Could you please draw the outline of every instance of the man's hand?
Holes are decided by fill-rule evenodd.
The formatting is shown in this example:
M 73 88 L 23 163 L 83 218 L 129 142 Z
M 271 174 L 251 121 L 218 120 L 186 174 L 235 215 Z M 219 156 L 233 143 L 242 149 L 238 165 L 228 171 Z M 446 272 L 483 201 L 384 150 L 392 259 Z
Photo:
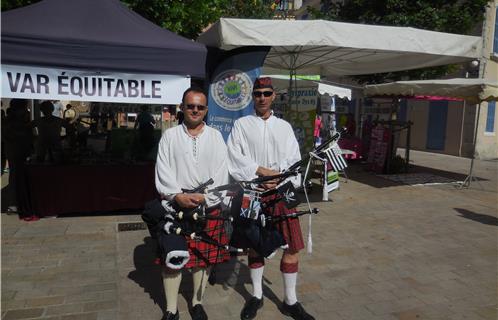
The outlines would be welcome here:
M 180 207 L 187 208 L 192 208 L 196 207 L 201 204 L 205 203 L 205 199 L 203 194 L 197 193 L 180 193 L 176 195 L 174 199 Z
M 280 174 L 280 173 L 274 170 L 267 168 L 259 166 L 256 171 L 256 174 L 259 176 L 272 176 Z
M 260 185 L 264 188 L 262 189 L 268 190 L 273 189 L 277 187 L 278 183 L 276 180 L 272 180 L 265 183 L 263 183 Z
M 274 176 L 280 174 L 280 173 L 274 170 L 260 166 L 255 173 L 259 176 Z M 267 190 L 275 188 L 278 184 L 280 180 L 276 179 L 275 180 L 271 180 L 263 183 L 261 185 L 264 190 Z

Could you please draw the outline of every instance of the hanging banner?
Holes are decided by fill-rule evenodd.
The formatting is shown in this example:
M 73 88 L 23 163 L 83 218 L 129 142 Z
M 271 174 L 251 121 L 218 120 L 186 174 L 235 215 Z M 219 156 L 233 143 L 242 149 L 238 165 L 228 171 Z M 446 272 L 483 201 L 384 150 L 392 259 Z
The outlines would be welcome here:
M 314 139 L 313 132 L 316 113 L 316 109 L 318 101 L 318 91 L 316 87 L 310 87 L 306 88 L 299 88 L 291 90 L 289 98 L 292 104 L 284 114 L 284 118 L 292 125 L 302 153 L 307 153 L 313 149 Z
M 181 102 L 183 92 L 190 87 L 190 78 L 186 76 L 150 74 L 133 74 L 105 72 L 96 72 L 80 70 L 60 69 L 24 66 L 2 65 L 2 87 L 1 98 L 17 98 L 47 100 L 65 100 L 124 103 L 167 104 L 177 104 Z
M 211 78 L 208 101 L 209 109 L 207 122 L 211 126 L 219 130 L 222 134 L 226 142 L 232 127 L 235 120 L 243 116 L 254 113 L 252 95 L 252 89 L 255 79 L 259 77 L 261 73 L 261 67 L 269 49 L 257 47 L 253 49 L 235 50 L 228 52 L 215 69 Z

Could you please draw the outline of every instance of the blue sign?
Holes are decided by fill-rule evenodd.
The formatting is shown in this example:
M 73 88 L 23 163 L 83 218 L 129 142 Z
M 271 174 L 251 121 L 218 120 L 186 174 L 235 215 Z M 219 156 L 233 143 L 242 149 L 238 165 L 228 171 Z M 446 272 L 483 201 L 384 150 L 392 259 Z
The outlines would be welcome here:
M 226 141 L 232 128 L 234 121 L 239 118 L 253 113 L 252 89 L 254 81 L 261 75 L 261 67 L 268 51 L 268 48 L 261 48 L 249 49 L 245 48 L 242 50 L 235 50 L 228 52 L 228 56 L 215 68 L 209 88 L 208 100 L 209 110 L 207 122 L 210 126 L 219 130 Z

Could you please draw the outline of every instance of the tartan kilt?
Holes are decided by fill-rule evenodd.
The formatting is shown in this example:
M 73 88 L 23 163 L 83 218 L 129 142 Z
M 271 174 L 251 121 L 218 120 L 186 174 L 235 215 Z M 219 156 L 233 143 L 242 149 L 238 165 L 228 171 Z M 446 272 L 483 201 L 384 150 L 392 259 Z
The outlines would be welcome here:
M 230 256 L 229 252 L 226 250 L 199 240 L 193 240 L 186 236 L 188 249 L 190 255 L 190 259 L 184 268 L 206 267 L 210 265 L 224 262 L 229 260 Z M 206 234 L 214 240 L 219 242 L 224 245 L 228 244 L 228 237 L 225 230 L 224 223 L 222 220 L 208 220 L 204 230 Z M 210 213 L 208 214 L 216 216 L 221 214 L 221 210 L 217 208 L 208 212 Z
M 287 250 L 291 253 L 296 253 L 304 248 L 304 241 L 302 235 L 299 219 L 298 216 L 294 218 L 288 218 L 274 224 L 277 229 L 283 236 L 285 240 L 289 247 Z M 279 201 L 274 207 L 266 209 L 264 213 L 271 216 L 279 216 L 283 214 L 288 214 L 296 212 L 296 208 L 288 209 L 285 205 L 284 201 Z M 264 201 L 272 200 L 277 196 L 269 196 L 264 199 Z

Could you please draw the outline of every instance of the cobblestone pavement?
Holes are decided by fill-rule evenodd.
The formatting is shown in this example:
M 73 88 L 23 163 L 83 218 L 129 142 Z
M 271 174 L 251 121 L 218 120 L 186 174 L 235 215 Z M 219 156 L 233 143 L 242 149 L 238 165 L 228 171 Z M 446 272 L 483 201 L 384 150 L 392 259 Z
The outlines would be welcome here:
M 432 319 L 497 319 L 497 161 L 476 161 L 476 174 L 481 179 L 462 191 L 452 185 L 420 186 L 401 185 L 364 172 L 360 165 L 349 168 L 349 182 L 341 184 L 341 189 L 331 194 L 332 201 L 312 203 L 322 211 L 313 220 L 313 254 L 302 253 L 298 283 L 298 298 L 317 319 L 411 320 Z M 139 221 L 139 215 L 50 218 L 30 223 L 2 214 L 1 311 L 2 319 L 91 319 L 95 320 L 114 319 L 160 319 L 165 305 L 160 270 L 151 264 L 153 248 L 145 230 L 117 232 L 118 222 Z M 216 283 L 208 286 L 205 299 L 206 310 L 211 319 L 239 319 L 240 310 L 251 289 L 246 257 L 242 256 L 216 268 Z M 412 151 L 416 171 L 463 178 L 469 164 L 468 159 Z M 283 295 L 278 256 L 267 262 L 264 281 L 265 304 L 256 319 L 288 319 L 279 312 L 278 307 Z M 185 274 L 179 304 L 180 319 L 189 319 L 188 303 L 192 296 L 190 276 Z M 305 235 L 309 227 L 305 217 L 301 221 Z M 321 199 L 316 187 L 314 198 Z

